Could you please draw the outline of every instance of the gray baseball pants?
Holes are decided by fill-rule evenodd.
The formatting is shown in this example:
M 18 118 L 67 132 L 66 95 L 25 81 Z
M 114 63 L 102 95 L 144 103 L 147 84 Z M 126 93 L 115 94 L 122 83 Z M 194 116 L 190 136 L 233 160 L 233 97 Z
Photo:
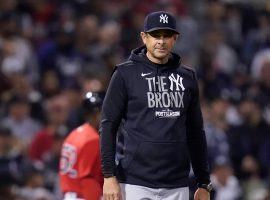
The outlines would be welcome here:
M 159 188 L 158 189 L 154 188 L 150 188 L 142 186 L 127 184 L 120 183 L 121 190 L 122 194 L 122 200 L 189 200 L 189 188 L 187 187 L 177 188 L 173 189 Z

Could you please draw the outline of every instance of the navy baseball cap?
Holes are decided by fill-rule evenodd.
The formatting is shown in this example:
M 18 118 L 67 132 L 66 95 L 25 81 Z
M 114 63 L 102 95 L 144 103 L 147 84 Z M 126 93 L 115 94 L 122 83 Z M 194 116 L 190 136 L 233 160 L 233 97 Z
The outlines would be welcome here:
M 151 32 L 157 30 L 170 30 L 176 33 L 176 34 L 180 34 L 179 33 L 176 29 L 176 21 L 174 17 L 170 13 L 163 11 L 159 11 L 157 12 L 153 12 L 147 15 L 144 22 L 144 28 L 143 32 Z

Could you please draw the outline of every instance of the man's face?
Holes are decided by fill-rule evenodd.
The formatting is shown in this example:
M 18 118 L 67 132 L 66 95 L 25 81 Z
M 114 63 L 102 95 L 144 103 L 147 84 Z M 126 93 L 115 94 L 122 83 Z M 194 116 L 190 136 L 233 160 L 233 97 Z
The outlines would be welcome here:
M 147 54 L 148 58 L 153 62 L 161 64 L 163 64 L 167 62 L 170 52 L 172 49 L 177 39 L 178 35 L 173 32 L 174 31 L 166 30 L 155 30 L 157 31 L 148 32 L 150 33 L 141 32 L 141 36 L 144 44 L 146 45 L 148 53 Z

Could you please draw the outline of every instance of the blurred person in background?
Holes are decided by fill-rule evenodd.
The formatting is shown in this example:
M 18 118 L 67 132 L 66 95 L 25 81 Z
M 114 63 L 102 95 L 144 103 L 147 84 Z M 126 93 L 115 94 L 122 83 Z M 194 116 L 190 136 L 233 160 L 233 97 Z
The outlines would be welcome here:
M 265 198 L 267 194 L 267 187 L 266 182 L 263 181 L 261 177 L 262 172 L 258 163 L 260 163 L 254 157 L 250 155 L 246 155 L 243 159 L 241 165 L 241 170 L 243 174 L 242 180 L 243 194 L 243 198 L 246 200 L 261 200 Z
M 65 127 L 64 126 L 60 126 L 56 131 L 53 137 L 52 145 L 50 149 L 45 155 L 43 158 L 43 165 L 46 166 L 43 170 L 43 174 L 47 174 L 44 177 L 44 184 L 52 193 L 58 197 L 60 197 L 61 193 L 59 183 L 59 178 L 58 174 L 59 168 L 59 164 L 61 155 L 61 151 L 63 143 L 68 134 L 70 129 L 69 130 Z
M 59 26 L 55 32 L 55 40 L 49 40 L 40 45 L 38 51 L 38 55 L 40 70 L 41 75 L 50 70 L 52 70 L 56 72 L 58 78 L 61 85 L 65 85 L 70 79 L 75 79 L 81 73 L 83 60 L 81 56 L 78 52 L 74 45 L 75 39 L 75 31 L 73 26 L 64 26 L 59 25 Z
M 221 96 L 224 90 L 229 90 L 233 87 L 231 79 L 231 75 L 235 72 L 237 65 L 237 58 L 235 53 L 233 49 L 226 44 L 223 37 L 224 33 L 219 29 L 215 28 L 211 28 L 206 30 L 202 36 L 203 40 L 202 41 L 201 47 L 198 53 L 199 55 L 199 64 L 198 75 L 200 79 L 200 84 L 201 84 L 204 97 L 205 98 L 211 101 Z
M 107 86 L 107 80 L 102 77 L 89 73 L 91 74 L 84 74 L 84 75 L 81 80 L 82 92 L 84 94 L 85 94 L 89 91 L 96 92 L 100 91 L 104 91 Z
M 102 71 L 101 66 L 99 70 L 100 71 L 107 74 L 111 74 L 115 65 L 123 60 L 123 48 L 119 45 L 118 45 L 121 40 L 121 28 L 120 24 L 114 21 L 110 21 L 102 25 L 100 29 L 99 36 L 99 43 L 95 51 L 100 53 L 101 58 L 105 61 L 104 65 L 107 67 Z
M 38 103 L 41 99 L 41 97 L 39 91 L 37 91 L 36 85 L 33 85 L 24 73 L 18 72 L 13 72 L 6 74 L 7 77 L 10 81 L 12 85 L 12 88 L 9 92 L 8 99 L 12 98 L 14 96 L 18 96 L 18 97 L 27 99 L 31 105 L 35 103 Z
M 86 16 L 81 16 L 77 24 L 76 31 L 76 47 L 81 54 L 85 56 L 88 56 L 88 54 L 92 55 L 92 53 L 94 58 L 96 45 L 97 47 L 99 28 L 99 23 L 98 18 L 94 15 L 84 15 Z
M 4 93 L 4 95 L 1 100 L 3 104 L 3 108 L 7 113 L 5 113 L 4 118 L 8 114 L 9 101 L 13 101 L 11 100 L 15 98 L 21 99 L 25 99 L 25 101 L 28 101 L 28 113 L 29 117 L 30 117 L 35 121 L 41 122 L 44 119 L 42 105 L 42 96 L 39 90 L 38 89 L 38 85 L 33 84 L 29 79 L 27 75 L 27 72 L 15 71 L 11 70 L 11 71 L 4 74 L 3 74 L 6 79 L 6 81 L 9 81 L 10 87 L 8 91 Z
M 57 13 L 58 11 L 56 6 L 56 2 L 52 1 L 42 0 L 37 1 L 33 0 L 27 0 L 26 2 L 24 1 L 18 1 L 18 5 L 16 9 L 17 14 L 18 13 L 23 13 L 24 18 L 21 19 L 23 19 L 21 24 L 22 26 L 22 35 L 26 38 L 30 40 L 35 48 L 41 43 L 48 37 L 52 27 L 56 20 Z M 60 11 L 59 14 L 61 13 Z
M 42 163 L 48 154 L 50 154 L 50 150 L 52 149 L 54 138 L 54 136 L 59 128 L 66 129 L 67 131 L 69 130 L 68 126 L 67 121 L 69 114 L 69 101 L 68 103 L 66 96 L 62 95 L 60 95 L 54 96 L 48 99 L 45 105 L 46 121 L 46 123 L 42 129 L 37 132 L 30 145 L 29 146 L 29 156 L 32 161 L 39 161 Z
M 14 23 L 15 23 L 16 30 L 12 30 L 12 33 L 5 33 L 9 35 L 0 36 L 1 45 L 0 46 L 1 52 L 1 56 L 0 67 L 3 73 L 7 75 L 11 74 L 22 73 L 26 76 L 29 81 L 33 84 L 37 83 L 39 79 L 37 60 L 37 58 L 35 54 L 29 41 L 19 35 L 19 30 L 17 30 L 17 26 L 15 21 Z M 14 20 L 16 19 L 11 18 L 10 20 Z M 4 20 L 8 20 L 10 19 L 2 19 Z M 1 20 L 1 15 L 0 17 L 0 22 Z
M 215 164 L 214 165 L 211 175 L 211 180 L 213 185 L 214 193 L 214 199 L 217 200 L 239 200 L 241 197 L 242 192 L 241 189 L 240 184 L 238 180 L 235 176 L 233 172 L 233 169 L 228 161 L 221 159 L 222 160 L 217 160 Z
M 236 3 L 229 3 L 225 5 L 226 11 L 225 10 L 225 15 L 226 25 L 225 23 L 226 30 L 225 37 L 226 43 L 227 43 L 237 51 L 235 52 L 239 52 L 241 50 L 241 46 L 243 42 L 242 25 L 243 18 L 242 16 L 241 5 Z
M 119 46 L 120 41 L 121 37 L 121 28 L 120 24 L 112 20 L 105 21 L 102 25 L 95 16 L 91 15 L 87 15 L 82 17 L 81 16 L 78 26 L 78 30 L 76 35 L 77 47 L 83 59 L 82 66 L 82 70 L 81 75 L 87 74 L 91 74 L 102 77 L 101 76 L 105 77 L 105 79 L 109 79 L 109 75 L 112 73 L 113 67 L 119 60 L 123 59 L 123 50 Z
M 7 111 L 8 112 L 7 116 L 3 119 L 1 123 L 8 127 L 17 139 L 18 141 L 22 146 L 23 151 L 25 151 L 38 130 L 39 130 L 41 126 L 39 122 L 34 119 L 30 116 L 30 104 L 29 100 L 23 97 L 15 96 L 9 100 L 7 106 L 8 106 Z
M 256 53 L 252 61 L 251 70 L 252 79 L 254 83 L 253 84 L 250 88 L 249 91 L 253 96 L 257 96 L 259 100 L 259 101 L 264 107 L 268 105 L 270 101 L 270 78 L 269 80 L 270 74 L 270 48 L 266 48 L 266 49 L 260 51 Z
M 209 27 L 213 27 L 222 30 L 222 32 L 225 32 L 225 20 L 224 22 L 225 14 L 225 9 L 224 2 L 220 1 L 207 1 L 204 8 L 205 9 L 204 16 L 202 19 L 203 21 L 202 25 L 202 29 L 205 30 L 209 29 Z
M 221 98 L 215 100 L 208 105 L 204 104 L 202 107 L 203 114 L 205 121 L 204 120 L 205 127 L 207 144 L 208 148 L 208 158 L 211 170 L 213 166 L 216 161 L 220 159 L 230 160 L 229 147 L 228 139 L 227 136 L 226 132 L 228 127 L 228 125 L 225 118 L 227 110 L 229 105 L 227 101 Z
M 256 97 L 245 97 L 238 106 L 238 110 L 242 121 L 242 123 L 238 125 L 230 127 L 228 131 L 228 136 L 230 148 L 230 153 L 231 159 L 235 172 L 238 177 L 242 177 L 241 167 L 241 163 L 243 159 L 246 155 L 251 155 L 256 158 L 260 158 L 260 154 L 259 150 L 264 141 L 268 138 L 270 134 L 269 130 L 269 126 L 263 118 L 262 113 L 262 109 Z
M 252 16 L 256 20 L 256 24 L 254 28 L 253 26 L 252 29 L 248 31 L 247 36 L 244 42 L 243 47 L 242 56 L 245 62 L 249 67 L 253 59 L 251 58 L 255 57 L 255 55 L 257 52 L 270 47 L 270 16 L 269 11 L 268 11 L 264 9 L 262 10 L 257 11 L 257 15 Z
M 59 94 L 60 94 L 61 90 L 60 81 L 58 78 L 57 73 L 53 70 L 49 70 L 44 72 L 42 77 L 41 78 L 40 86 L 39 87 L 41 94 L 44 99 L 48 99 Z
M 22 173 L 25 167 L 25 158 L 20 150 L 22 150 L 21 149 L 17 147 L 15 141 L 14 143 L 15 138 L 12 134 L 11 130 L 2 125 L 0 127 L 0 199 L 3 200 L 8 200 L 6 199 L 13 200 L 17 200 L 16 195 L 14 191 L 14 186 L 19 185 L 23 178 Z
M 49 190 L 45 188 L 44 176 L 43 171 L 40 171 L 32 166 L 28 166 L 28 168 L 24 174 L 24 180 L 22 185 L 20 188 L 16 188 L 15 190 L 16 194 L 20 200 L 57 200 Z
M 69 115 L 67 120 L 67 124 L 69 124 L 69 128 L 72 129 L 79 126 L 84 121 L 82 113 L 83 111 L 81 107 L 81 103 L 83 98 L 82 88 L 80 83 L 76 80 L 70 80 L 62 89 L 62 93 L 65 97 L 66 95 L 67 100 L 69 103 Z
M 82 106 L 84 113 L 85 123 L 73 130 L 66 138 L 62 147 L 60 166 L 59 172 L 61 189 L 65 200 L 74 200 L 78 199 L 91 200 L 99 200 L 102 195 L 103 177 L 102 177 L 100 157 L 99 142 L 99 135 L 97 131 L 100 120 L 100 113 L 103 100 L 104 94 L 100 92 L 87 92 L 82 102 Z

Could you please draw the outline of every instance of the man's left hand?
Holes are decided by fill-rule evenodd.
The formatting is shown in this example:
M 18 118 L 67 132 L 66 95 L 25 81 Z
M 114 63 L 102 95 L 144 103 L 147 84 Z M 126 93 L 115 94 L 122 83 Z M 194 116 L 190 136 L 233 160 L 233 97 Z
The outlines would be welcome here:
M 202 188 L 198 188 L 195 193 L 194 198 L 194 200 L 210 200 L 210 193 L 206 190 Z

